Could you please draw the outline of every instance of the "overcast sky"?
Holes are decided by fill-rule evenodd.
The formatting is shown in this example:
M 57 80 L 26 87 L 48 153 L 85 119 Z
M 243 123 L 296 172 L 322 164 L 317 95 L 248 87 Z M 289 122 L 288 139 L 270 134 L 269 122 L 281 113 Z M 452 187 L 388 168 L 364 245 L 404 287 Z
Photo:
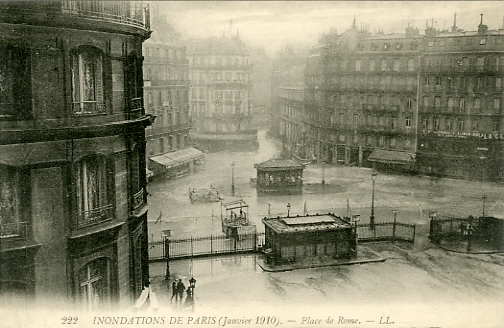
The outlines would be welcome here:
M 453 23 L 454 13 L 457 12 L 457 26 L 465 30 L 476 30 L 480 20 L 480 14 L 484 14 L 484 23 L 491 29 L 497 29 L 503 26 L 504 2 L 500 1 L 162 1 L 154 2 L 152 6 L 158 6 L 160 12 L 165 14 L 176 30 L 188 37 L 199 37 L 221 36 L 223 32 L 236 34 L 239 29 L 240 37 L 250 46 L 264 46 L 269 55 L 273 55 L 278 48 L 287 43 L 314 45 L 321 34 L 335 27 L 340 34 L 351 26 L 355 14 L 357 26 L 368 25 L 371 32 L 381 28 L 386 33 L 402 33 L 408 24 L 419 27 L 423 34 L 427 19 L 431 25 L 433 17 L 435 27 L 442 29 L 450 27 Z M 230 30 L 230 20 L 233 24 Z

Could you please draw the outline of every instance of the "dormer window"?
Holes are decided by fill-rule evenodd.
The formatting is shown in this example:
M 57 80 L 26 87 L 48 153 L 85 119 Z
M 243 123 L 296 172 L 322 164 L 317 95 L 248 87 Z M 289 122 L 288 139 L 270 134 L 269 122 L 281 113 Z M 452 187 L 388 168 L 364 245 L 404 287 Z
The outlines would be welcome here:
M 482 38 L 481 40 L 480 38 L 480 43 L 478 44 L 482 45 L 486 45 L 486 38 Z
M 103 73 L 103 61 L 101 51 L 93 47 L 82 47 L 72 53 L 71 59 L 72 79 L 72 107 L 73 113 L 77 115 L 94 114 L 99 114 L 105 112 L 103 84 L 104 84 Z

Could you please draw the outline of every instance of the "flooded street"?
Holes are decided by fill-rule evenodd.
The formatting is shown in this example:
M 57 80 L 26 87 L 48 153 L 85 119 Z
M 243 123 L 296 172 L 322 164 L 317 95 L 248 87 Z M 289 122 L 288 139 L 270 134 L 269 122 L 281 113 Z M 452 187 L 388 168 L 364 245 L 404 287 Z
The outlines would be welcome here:
M 174 238 L 215 235 L 221 235 L 220 214 L 220 203 L 191 203 L 189 199 L 189 188 L 216 188 L 225 201 L 231 199 L 232 163 L 234 163 L 235 198 L 243 198 L 249 205 L 249 217 L 257 226 L 259 232 L 264 230 L 260 219 L 268 215 L 268 207 L 272 216 L 287 214 L 286 204 L 291 203 L 290 215 L 303 215 L 305 203 L 309 214 L 332 212 L 342 216 L 347 214 L 347 200 L 352 214 L 360 214 L 362 223 L 368 223 L 371 203 L 371 183 L 370 169 L 316 164 L 309 164 L 304 171 L 304 190 L 302 195 L 276 195 L 258 197 L 254 186 L 250 185 L 250 179 L 257 176 L 253 165 L 280 155 L 281 143 L 267 137 L 265 131 L 260 131 L 258 136 L 259 150 L 247 152 L 235 152 L 225 151 L 214 153 L 207 153 L 203 165 L 197 167 L 197 173 L 174 180 L 165 180 L 160 177 L 149 184 L 148 189 L 151 195 L 148 200 L 150 207 L 148 220 L 150 240 L 157 240 L 161 238 L 160 230 L 170 229 Z M 428 212 L 432 210 L 437 211 L 439 216 L 465 217 L 469 215 L 480 216 L 482 209 L 481 195 L 485 193 L 488 197 L 486 203 L 487 213 L 498 210 L 504 194 L 504 186 L 494 183 L 469 182 L 462 180 L 442 179 L 434 180 L 430 177 L 398 175 L 389 175 L 379 172 L 375 187 L 375 214 L 377 222 L 385 222 L 394 220 L 392 210 L 398 210 L 397 220 L 401 222 L 414 223 L 424 227 L 428 222 Z M 161 215 L 161 223 L 154 224 Z M 325 184 L 321 183 L 324 178 Z
M 310 304 L 309 315 L 327 316 L 357 317 L 369 326 L 377 324 L 382 316 L 392 315 L 398 326 L 424 325 L 450 327 L 466 326 L 466 320 L 472 320 L 473 326 L 486 327 L 497 326 L 504 318 L 500 310 L 504 297 L 504 256 L 500 254 L 473 255 L 448 252 L 430 244 L 427 238 L 429 210 L 437 210 L 439 215 L 465 217 L 469 214 L 480 216 L 482 205 L 481 196 L 483 192 L 488 196 L 487 211 L 497 210 L 503 187 L 497 184 L 445 179 L 435 181 L 427 177 L 387 175 L 380 172 L 376 180 L 375 199 L 376 222 L 393 220 L 392 209 L 399 210 L 398 221 L 417 224 L 417 239 L 414 246 L 402 248 L 386 243 L 363 245 L 386 258 L 385 262 L 347 266 L 306 269 L 284 272 L 264 272 L 256 263 L 256 255 L 241 255 L 171 261 L 171 275 L 187 280 L 193 275 L 197 280 L 195 313 L 226 313 L 239 302 L 241 316 L 274 308 L 273 314 L 289 313 L 288 318 L 297 318 L 293 325 L 302 321 L 304 305 Z M 197 173 L 174 181 L 156 180 L 149 185 L 150 196 L 149 229 L 150 239 L 161 239 L 160 230 L 171 229 L 173 238 L 222 234 L 219 220 L 220 212 L 219 203 L 191 203 L 188 196 L 188 188 L 217 188 L 224 199 L 231 199 L 231 163 L 235 163 L 235 183 L 236 197 L 242 197 L 250 206 L 249 215 L 260 231 L 264 231 L 260 219 L 268 214 L 268 206 L 272 216 L 286 214 L 286 203 L 291 202 L 291 215 L 303 214 L 305 201 L 309 213 L 333 212 L 345 216 L 348 198 L 351 214 L 360 214 L 363 224 L 369 221 L 371 193 L 370 169 L 309 164 L 304 172 L 304 191 L 302 195 L 259 197 L 248 181 L 256 175 L 253 165 L 278 155 L 282 145 L 259 134 L 260 149 L 254 152 L 223 152 L 206 154 L 205 164 Z M 153 287 L 157 292 L 162 306 L 170 307 L 169 294 L 164 283 L 165 263 L 156 261 L 150 265 Z M 161 211 L 162 223 L 155 223 Z M 323 177 L 326 185 L 320 184 Z

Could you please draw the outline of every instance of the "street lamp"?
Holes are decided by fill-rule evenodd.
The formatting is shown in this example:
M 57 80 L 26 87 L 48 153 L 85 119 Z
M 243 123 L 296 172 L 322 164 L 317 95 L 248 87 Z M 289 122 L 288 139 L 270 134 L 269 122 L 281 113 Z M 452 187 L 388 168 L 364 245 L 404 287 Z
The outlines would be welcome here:
M 290 213 L 291 206 L 290 201 L 287 205 L 287 217 L 289 217 Z
M 170 250 L 169 245 L 170 247 L 170 242 L 169 238 L 171 235 L 171 230 L 163 230 L 161 233 L 162 237 L 164 241 L 165 252 L 166 268 L 165 279 L 167 282 L 170 278 L 170 270 L 169 266 Z
M 375 229 L 375 225 L 374 218 L 375 220 L 374 211 L 374 200 L 375 186 L 375 182 L 377 174 L 377 172 L 374 168 L 371 173 L 372 181 L 372 201 L 371 206 L 370 225 L 370 229 L 374 230 Z
M 233 162 L 231 163 L 232 171 L 231 192 L 231 193 L 234 198 L 235 195 L 235 190 L 234 175 L 235 163 Z
M 393 241 L 395 244 L 396 238 L 396 230 L 397 216 L 398 210 L 394 210 L 392 211 L 394 215 L 393 230 Z

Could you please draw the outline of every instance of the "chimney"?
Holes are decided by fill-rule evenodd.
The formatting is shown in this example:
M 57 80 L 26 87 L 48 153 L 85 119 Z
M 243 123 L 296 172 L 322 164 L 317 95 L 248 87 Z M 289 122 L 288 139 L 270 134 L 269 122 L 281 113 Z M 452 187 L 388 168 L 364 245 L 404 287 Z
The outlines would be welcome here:
M 457 14 L 455 11 L 454 16 L 454 22 L 452 28 L 452 32 L 457 32 L 458 28 L 457 30 L 456 20 L 457 18 Z
M 478 34 L 485 34 L 487 32 L 488 28 L 488 26 L 487 25 L 483 25 L 483 14 L 480 14 L 480 23 L 478 27 Z

